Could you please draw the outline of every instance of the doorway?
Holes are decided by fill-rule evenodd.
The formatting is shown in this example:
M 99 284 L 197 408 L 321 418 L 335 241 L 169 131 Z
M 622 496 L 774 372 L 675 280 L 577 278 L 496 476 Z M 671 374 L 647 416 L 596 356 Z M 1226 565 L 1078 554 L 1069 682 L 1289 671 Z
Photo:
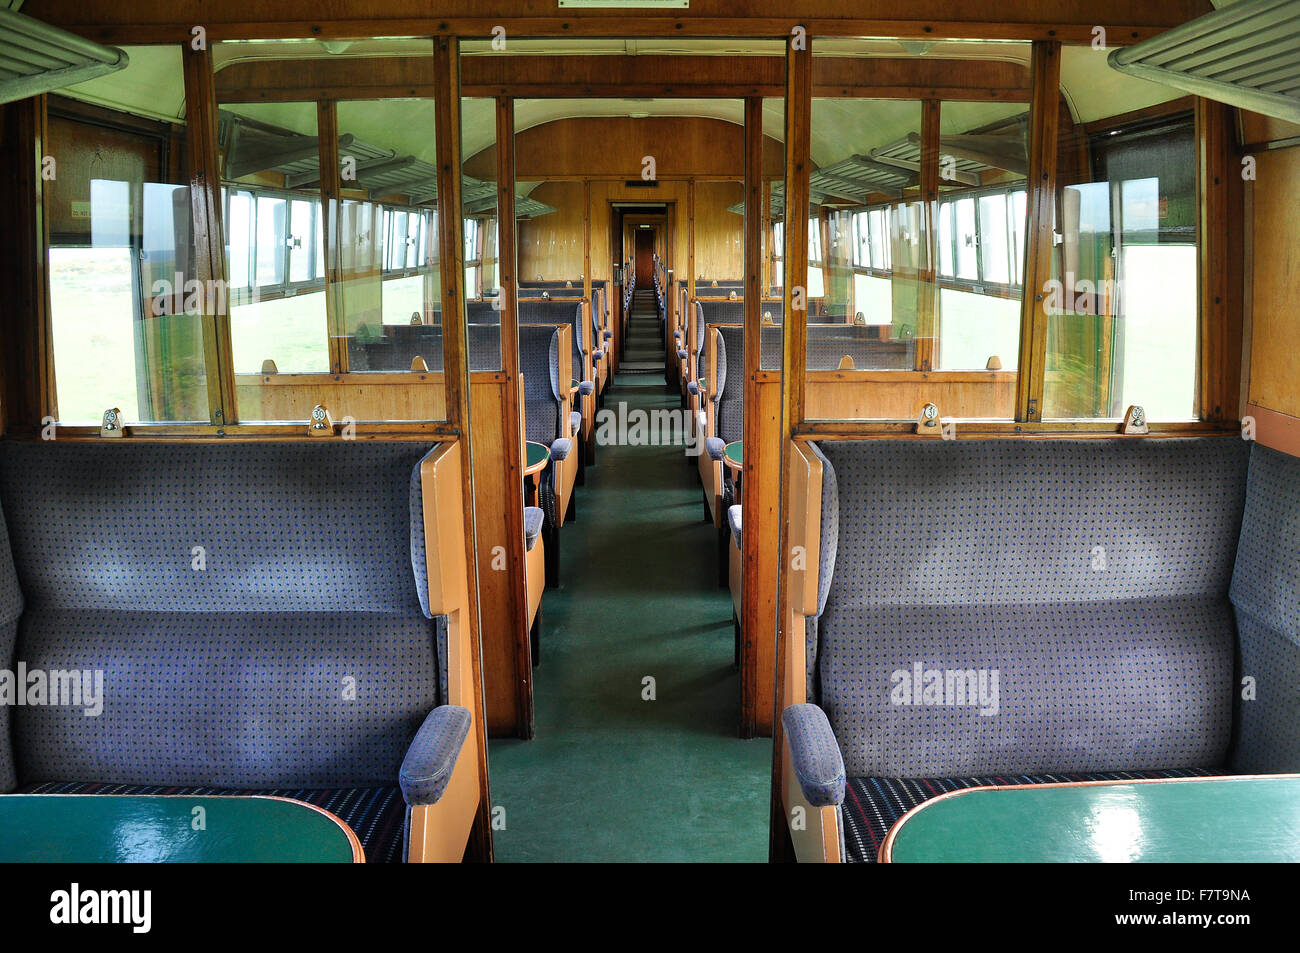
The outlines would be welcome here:
M 655 234 L 653 229 L 647 228 L 638 228 L 635 232 L 635 270 L 637 287 L 649 287 L 653 281 L 653 277 L 655 246 Z

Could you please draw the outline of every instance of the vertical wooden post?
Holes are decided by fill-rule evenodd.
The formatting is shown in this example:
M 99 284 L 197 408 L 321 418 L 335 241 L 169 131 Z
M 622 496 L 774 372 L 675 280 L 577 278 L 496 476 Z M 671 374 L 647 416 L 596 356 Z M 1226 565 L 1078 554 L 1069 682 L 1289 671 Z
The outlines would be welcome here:
M 463 467 L 463 499 L 465 513 L 474 513 L 473 455 L 469 412 L 469 382 L 463 260 L 461 117 L 458 46 L 456 37 L 441 35 L 434 38 L 436 142 L 439 235 L 443 304 L 444 359 L 447 419 L 459 436 L 469 466 Z M 491 807 L 487 767 L 487 742 L 484 718 L 477 717 L 474 724 L 480 755 L 480 805 L 467 850 L 467 858 L 486 862 L 492 860 Z M 480 717 L 484 710 L 478 586 L 476 533 L 468 526 L 465 538 L 467 568 L 471 566 L 466 623 L 470 628 L 473 688 L 478 701 Z
M 520 406 L 517 293 L 517 222 L 515 211 L 514 103 L 512 97 L 502 96 L 496 99 L 496 127 L 500 280 L 501 365 L 506 378 L 503 406 L 514 409 Z M 532 664 L 526 598 L 518 600 L 514 612 L 515 708 L 516 736 L 530 740 L 534 735 Z M 523 547 L 523 472 L 515 454 L 507 454 L 507 472 L 501 476 L 507 480 L 512 501 L 504 515 L 509 536 L 511 591 L 520 594 L 525 592 L 526 568 Z M 517 413 L 507 413 L 501 429 L 506 448 L 521 446 L 523 422 Z
M 1052 257 L 1054 253 L 1054 216 L 1058 146 L 1060 79 L 1060 43 L 1055 41 L 1034 41 L 1030 68 L 1032 95 L 1029 127 L 1030 133 L 1027 182 L 1027 245 L 1022 303 L 1016 402 L 1016 421 L 1041 423 L 1046 366 L 1048 319 L 1047 306 Z
M 920 255 L 916 272 L 918 300 L 915 368 L 921 371 L 932 371 L 938 364 L 938 291 L 936 283 L 938 190 L 941 158 L 940 137 L 940 103 L 932 98 L 922 101 L 922 138 L 919 198 L 921 205 L 921 230 Z
M 1195 106 L 1196 138 L 1198 145 L 1197 182 L 1198 206 L 1198 315 L 1199 363 L 1196 396 L 1196 415 L 1206 421 L 1236 421 L 1239 417 L 1244 287 L 1243 225 L 1244 185 L 1236 154 L 1232 107 L 1198 97 Z
M 44 211 L 44 185 L 42 173 L 46 131 L 46 97 L 42 95 L 0 106 L 0 153 L 14 158 L 10 174 L 0 178 L 0 206 L 6 210 L 6 226 L 0 230 L 0 295 L 7 306 L 0 310 L 0 416 L 0 433 L 10 436 L 38 432 L 43 415 L 58 416 L 50 347 L 51 338 L 47 272 L 47 228 Z
M 794 312 L 793 305 L 797 289 L 806 296 L 808 261 L 808 216 L 810 205 L 812 74 L 812 37 L 805 35 L 798 49 L 792 41 L 786 52 L 785 152 L 784 303 L 780 476 L 789 472 L 791 434 L 804 419 L 804 389 L 806 358 L 806 312 Z M 781 721 L 782 676 L 787 639 L 785 630 L 790 613 L 790 598 L 785 571 L 788 559 L 787 495 L 783 480 L 779 480 L 777 605 L 772 737 L 773 745 L 769 851 L 771 861 L 792 860 L 793 853 L 781 800 L 784 743 Z
M 754 96 L 745 99 L 744 194 L 744 391 L 744 467 L 742 481 L 742 525 L 752 526 L 756 532 L 742 534 L 743 558 L 741 616 L 741 736 L 747 738 L 763 733 L 772 720 L 764 674 L 770 675 L 774 663 L 775 621 L 770 574 L 775 570 L 771 545 L 778 513 L 779 478 L 775 481 L 780 453 L 779 435 L 766 426 L 760 407 L 758 376 L 761 360 L 762 318 L 762 99 Z
M 317 103 L 317 126 L 319 149 L 321 204 L 323 219 L 323 251 L 326 264 L 325 283 L 325 296 L 329 342 L 329 357 L 332 374 L 342 374 L 348 371 L 347 329 L 342 268 L 342 216 L 340 155 L 338 149 L 339 132 L 336 103 L 332 100 L 322 100 Z
M 217 137 L 217 105 L 211 47 L 195 50 L 187 44 L 182 48 L 189 164 L 189 183 L 196 265 L 194 277 L 204 290 L 203 334 L 210 423 L 216 426 L 232 425 L 238 421 L 230 333 L 230 293 L 212 295 L 208 291 L 226 283 L 227 274 Z

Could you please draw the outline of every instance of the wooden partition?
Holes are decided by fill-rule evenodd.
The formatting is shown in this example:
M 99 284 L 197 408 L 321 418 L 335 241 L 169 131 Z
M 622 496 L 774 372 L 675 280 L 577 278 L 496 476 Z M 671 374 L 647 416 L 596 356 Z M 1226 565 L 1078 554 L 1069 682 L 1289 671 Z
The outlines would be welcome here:
M 532 667 L 526 611 L 526 558 L 520 522 L 509 518 L 513 509 L 523 510 L 523 476 L 519 438 L 511 439 L 511 418 L 522 426 L 522 388 L 509 387 L 504 372 L 476 372 L 471 375 L 471 425 L 477 438 L 474 465 L 475 487 L 475 525 L 478 538 L 478 567 L 486 724 L 491 736 L 531 737 L 533 732 Z
M 1244 414 L 1252 418 L 1255 438 L 1266 445 L 1300 457 L 1300 376 L 1296 370 L 1300 344 L 1300 322 L 1296 321 L 1295 298 L 1300 276 L 1300 220 L 1295 213 L 1300 204 L 1300 126 L 1248 114 L 1244 118 L 1242 134 L 1255 165 L 1255 181 L 1247 183 L 1246 237 L 1247 241 L 1249 322 L 1247 345 L 1248 377 L 1244 393 Z
M 469 833 L 482 800 L 479 781 L 486 754 L 482 747 L 483 704 L 478 682 L 478 641 L 469 589 L 470 579 L 465 560 L 466 521 L 462 502 L 464 461 L 460 442 L 446 441 L 420 464 L 425 530 L 429 612 L 448 618 L 448 691 L 443 703 L 468 708 L 475 723 L 465 740 L 448 785 L 436 804 L 411 808 L 408 860 L 458 862 L 465 852 Z

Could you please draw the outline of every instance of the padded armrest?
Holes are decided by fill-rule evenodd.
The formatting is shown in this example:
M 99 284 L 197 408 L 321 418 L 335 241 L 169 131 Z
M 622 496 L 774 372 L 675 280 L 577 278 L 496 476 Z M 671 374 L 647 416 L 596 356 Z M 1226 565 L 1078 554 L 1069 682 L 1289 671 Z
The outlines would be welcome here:
M 598 361 L 603 359 L 605 355 L 604 348 L 598 349 L 593 352 L 593 359 Z
M 603 340 L 612 340 L 612 331 L 606 330 L 603 333 Z
M 827 717 L 821 708 L 812 704 L 801 704 L 787 707 L 782 715 L 782 722 L 792 761 L 792 769 L 809 804 L 817 807 L 840 805 L 844 799 L 846 774 L 842 755 Z
M 680 330 L 676 330 L 673 332 L 674 336 L 674 340 L 678 341 L 682 341 L 682 333 Z
M 550 456 L 553 461 L 561 461 L 565 459 L 572 450 L 572 442 L 570 438 L 557 438 L 550 446 Z
M 593 381 L 582 381 L 579 385 L 579 393 L 584 396 L 593 394 L 595 386 Z
M 525 506 L 524 511 L 524 527 L 526 551 L 530 551 L 534 549 L 544 525 L 544 511 L 538 507 Z
M 716 461 L 720 461 L 724 458 L 725 443 L 722 439 L 716 436 L 711 436 L 706 439 L 705 446 L 706 451 L 712 460 Z
M 687 351 L 683 348 L 679 348 L 677 351 L 677 355 L 679 359 L 683 360 L 687 360 Z
M 409 747 L 399 772 L 399 784 L 407 805 L 412 807 L 437 803 L 444 792 L 453 772 L 459 754 L 472 723 L 470 710 L 460 706 L 444 705 L 436 708 L 427 716 Z
M 700 388 L 698 382 L 694 381 L 689 381 L 687 384 L 687 390 L 691 395 L 698 396 L 700 392 Z

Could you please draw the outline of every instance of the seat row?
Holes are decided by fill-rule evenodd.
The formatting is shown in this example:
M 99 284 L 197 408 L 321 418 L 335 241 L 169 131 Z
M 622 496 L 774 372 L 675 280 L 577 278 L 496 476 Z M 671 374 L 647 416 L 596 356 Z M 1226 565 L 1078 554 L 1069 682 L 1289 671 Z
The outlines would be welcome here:
M 24 704 L 0 706 L 0 792 L 69 793 L 273 794 L 301 799 L 335 813 L 357 833 L 369 861 L 460 860 L 480 801 L 479 707 L 475 697 L 466 585 L 460 443 L 331 441 L 200 443 L 6 441 L 0 447 L 0 669 L 23 674 Z
M 874 861 L 891 826 L 910 808 L 947 791 L 982 785 L 1300 771 L 1300 460 L 1231 437 L 1056 440 L 840 440 L 796 443 L 788 482 L 791 546 L 805 546 L 810 558 L 787 569 L 792 606 L 783 671 L 781 796 L 800 860 Z

